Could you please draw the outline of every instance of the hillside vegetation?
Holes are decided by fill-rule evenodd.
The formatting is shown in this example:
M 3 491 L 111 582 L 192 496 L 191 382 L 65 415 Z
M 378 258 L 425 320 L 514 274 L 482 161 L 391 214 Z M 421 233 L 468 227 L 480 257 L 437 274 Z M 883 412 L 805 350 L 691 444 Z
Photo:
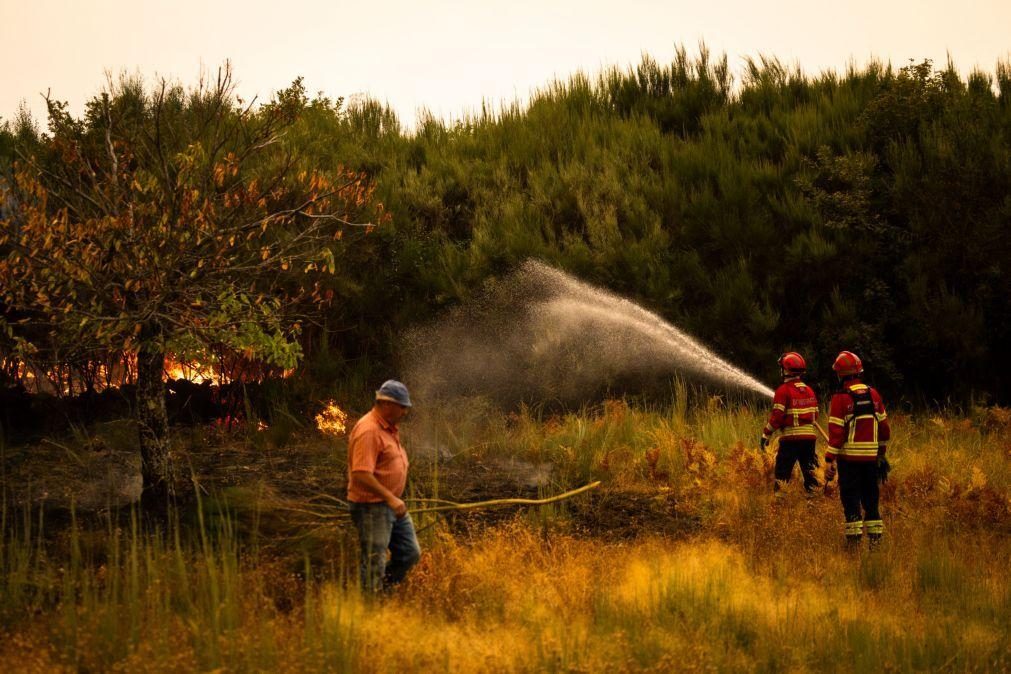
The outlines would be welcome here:
M 327 283 L 335 298 L 319 330 L 308 325 L 302 340 L 323 370 L 367 363 L 385 373 L 396 360 L 402 331 L 471 296 L 487 280 L 534 256 L 641 302 L 708 343 L 729 360 L 767 379 L 775 375 L 775 355 L 787 348 L 803 350 L 826 385 L 831 357 L 842 347 L 859 352 L 875 371 L 875 383 L 893 398 L 965 401 L 973 395 L 1007 400 L 1011 362 L 1011 238 L 1011 70 L 1006 62 L 963 79 L 952 66 L 938 70 L 929 61 L 897 69 L 877 64 L 812 77 L 770 58 L 749 62 L 740 81 L 733 81 L 726 59 L 681 50 L 666 64 L 648 57 L 630 70 L 610 68 L 593 77 L 581 74 L 543 86 L 528 102 L 447 121 L 423 115 L 415 130 L 405 129 L 392 111 L 369 99 L 355 102 L 308 97 L 298 80 L 280 102 L 298 120 L 282 139 L 286 148 L 305 170 L 365 172 L 392 220 L 355 245 L 338 251 L 337 271 Z M 47 135 L 23 117 L 0 138 L 0 155 L 46 146 Z M 83 134 L 102 138 L 104 118 L 94 113 L 79 122 Z

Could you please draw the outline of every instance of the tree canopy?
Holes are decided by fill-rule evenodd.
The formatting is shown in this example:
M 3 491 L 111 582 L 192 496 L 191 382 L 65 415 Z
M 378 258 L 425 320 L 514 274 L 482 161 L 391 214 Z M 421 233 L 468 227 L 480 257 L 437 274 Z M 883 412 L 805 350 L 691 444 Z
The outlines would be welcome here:
M 280 368 L 293 368 L 301 355 L 300 330 L 304 322 L 316 319 L 334 294 L 323 278 L 347 273 L 336 261 L 347 231 L 369 231 L 385 219 L 381 205 L 374 202 L 372 185 L 362 174 L 337 166 L 325 171 L 298 168 L 297 153 L 284 136 L 307 104 L 300 80 L 260 108 L 240 102 L 234 93 L 230 69 L 224 68 L 216 78 L 188 91 L 163 81 L 150 89 L 138 80 L 111 81 L 103 93 L 89 102 L 83 118 L 73 118 L 61 102 L 49 100 L 49 133 L 22 145 L 3 194 L 10 211 L 0 223 L 0 280 L 7 332 L 22 352 L 48 351 L 87 358 L 90 353 L 135 352 L 145 476 L 162 483 L 168 473 L 163 378 L 166 353 L 192 357 L 218 346 Z
M 237 198 L 236 221 L 210 220 L 221 232 L 193 246 L 198 231 L 190 226 L 186 253 L 171 253 L 161 280 L 186 316 L 187 335 L 217 325 L 236 348 L 260 341 L 279 363 L 293 354 L 295 341 L 346 362 L 363 358 L 380 365 L 397 362 L 399 334 L 469 296 L 485 281 L 534 256 L 633 298 L 701 338 L 730 360 L 770 380 L 776 376 L 776 357 L 787 348 L 804 352 L 824 386 L 830 382 L 830 359 L 843 347 L 862 353 L 876 384 L 893 396 L 924 400 L 963 400 L 976 395 L 1007 402 L 1011 367 L 1011 238 L 1011 67 L 960 77 L 952 65 L 937 70 L 929 61 L 897 69 L 879 64 L 811 77 L 768 57 L 750 62 L 741 81 L 734 83 L 724 58 L 679 49 L 668 64 L 647 58 L 630 70 L 614 68 L 549 84 L 529 101 L 445 122 L 423 114 L 416 129 L 405 129 L 391 110 L 367 98 L 348 105 L 292 90 L 249 117 L 258 129 L 271 116 L 297 110 L 278 145 L 307 189 L 317 175 L 362 175 L 391 218 L 361 250 L 334 249 L 339 273 L 320 282 L 338 298 L 298 340 L 270 315 L 245 332 L 231 327 L 239 315 L 258 315 L 272 288 L 311 295 L 316 288 L 294 279 L 238 283 L 213 312 L 193 306 L 226 290 L 215 264 L 254 265 L 265 240 L 279 249 L 315 211 L 299 215 L 296 199 L 272 199 L 261 211 L 278 214 L 278 228 L 232 244 L 228 228 L 257 221 L 258 205 L 248 195 L 266 191 L 251 165 L 233 176 L 228 153 L 187 155 L 185 146 L 176 147 L 181 184 L 194 183 L 202 195 L 186 207 L 202 213 L 209 195 L 214 214 Z M 96 98 L 77 132 L 95 148 L 95 169 L 109 173 L 103 120 L 128 113 Z M 106 329 L 124 341 L 136 324 L 109 318 Z M 143 160 L 153 167 L 139 185 L 150 192 L 160 180 L 157 162 Z M 70 132 L 51 127 L 44 144 L 53 151 Z M 8 129 L 5 144 L 25 148 L 31 135 Z M 318 247 L 301 264 L 330 267 Z M 192 285 L 169 271 L 176 264 L 197 275 Z M 255 164 L 258 171 L 282 161 L 273 150 Z M 345 183 L 336 178 L 307 192 L 318 194 Z M 74 335 L 82 333 L 76 316 L 60 323 Z M 99 218 L 102 209 L 81 203 L 79 207 Z M 165 200 L 155 210 L 182 207 Z

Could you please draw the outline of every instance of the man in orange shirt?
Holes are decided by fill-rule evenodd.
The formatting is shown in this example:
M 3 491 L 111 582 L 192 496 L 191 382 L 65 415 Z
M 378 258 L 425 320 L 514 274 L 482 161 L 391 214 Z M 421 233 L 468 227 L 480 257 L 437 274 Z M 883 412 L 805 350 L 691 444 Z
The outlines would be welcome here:
M 387 380 L 377 391 L 373 408 L 357 422 L 350 434 L 348 443 L 349 459 L 348 498 L 352 520 L 357 528 L 361 548 L 360 577 L 363 590 L 372 594 L 390 588 L 403 580 L 407 573 L 420 559 L 420 549 L 412 520 L 401 497 L 406 484 L 409 461 L 399 439 L 398 423 L 407 413 L 411 403 L 407 387 L 399 381 Z M 391 557 L 387 563 L 387 549 Z

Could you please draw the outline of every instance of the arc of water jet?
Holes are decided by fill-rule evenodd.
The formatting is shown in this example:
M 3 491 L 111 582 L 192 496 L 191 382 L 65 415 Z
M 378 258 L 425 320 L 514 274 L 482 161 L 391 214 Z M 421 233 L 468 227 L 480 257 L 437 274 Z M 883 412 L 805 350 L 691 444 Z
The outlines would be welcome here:
M 528 273 L 547 277 L 573 294 L 582 294 L 589 299 L 558 298 L 544 302 L 548 306 L 559 301 L 568 301 L 581 304 L 584 309 L 611 323 L 625 322 L 655 339 L 665 340 L 670 348 L 677 349 L 718 371 L 714 373 L 696 364 L 693 370 L 754 391 L 773 398 L 774 392 L 770 388 L 728 363 L 687 335 L 671 325 L 660 317 L 629 300 L 571 278 L 562 272 L 536 261 L 529 261 L 523 267 Z M 620 317 L 612 314 L 619 313 Z
M 537 272 L 551 276 L 558 282 L 568 287 L 570 292 L 587 294 L 601 304 L 609 304 L 627 313 L 636 315 L 641 322 L 658 324 L 657 329 L 663 330 L 669 338 L 679 343 L 682 347 L 711 362 L 718 367 L 753 380 L 758 387 L 767 388 L 727 363 L 710 351 L 654 313 L 649 311 L 627 299 L 571 278 L 559 271 L 537 262 L 529 262 L 529 266 Z
M 668 324 L 659 317 L 626 300 L 609 296 L 597 290 L 596 303 L 580 299 L 568 298 L 558 298 L 545 301 L 534 307 L 532 312 L 552 314 L 556 322 L 560 316 L 570 320 L 592 320 L 634 330 L 657 342 L 668 351 L 673 361 L 688 369 L 721 381 L 772 396 L 773 391 L 737 368 L 722 360 L 712 352 Z M 615 303 L 620 303 L 621 307 L 613 307 Z

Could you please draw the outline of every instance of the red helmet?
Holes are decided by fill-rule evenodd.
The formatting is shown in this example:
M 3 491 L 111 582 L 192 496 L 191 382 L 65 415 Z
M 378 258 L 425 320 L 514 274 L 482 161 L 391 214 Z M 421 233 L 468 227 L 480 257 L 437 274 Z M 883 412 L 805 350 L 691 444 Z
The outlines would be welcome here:
M 833 369 L 839 377 L 858 375 L 863 372 L 862 360 L 855 354 L 849 351 L 843 351 L 838 354 L 833 365 Z
M 782 355 L 778 362 L 783 371 L 791 374 L 798 373 L 804 373 L 806 370 L 806 363 L 804 359 L 799 353 L 793 352 L 787 352 Z

